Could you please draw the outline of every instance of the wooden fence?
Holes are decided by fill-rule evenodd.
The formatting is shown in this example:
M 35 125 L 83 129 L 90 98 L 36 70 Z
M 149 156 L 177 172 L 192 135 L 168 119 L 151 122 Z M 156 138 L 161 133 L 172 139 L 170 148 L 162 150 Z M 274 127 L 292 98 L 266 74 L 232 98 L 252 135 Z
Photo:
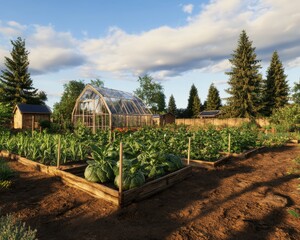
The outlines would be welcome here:
M 182 124 L 192 126 L 206 126 L 210 125 L 226 127 L 225 126 L 233 127 L 234 126 L 239 126 L 243 124 L 243 123 L 247 123 L 250 122 L 250 119 L 246 118 L 228 118 L 224 119 L 214 118 L 193 118 L 191 119 L 176 119 L 175 122 L 177 125 Z M 269 121 L 266 119 L 260 118 L 262 119 L 256 119 L 256 124 L 262 127 L 269 125 Z

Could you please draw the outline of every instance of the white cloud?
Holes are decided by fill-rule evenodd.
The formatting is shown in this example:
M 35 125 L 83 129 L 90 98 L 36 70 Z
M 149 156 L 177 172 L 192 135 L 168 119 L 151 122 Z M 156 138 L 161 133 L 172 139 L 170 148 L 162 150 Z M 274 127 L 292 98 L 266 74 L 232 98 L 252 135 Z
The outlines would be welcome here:
M 194 6 L 193 4 L 186 4 L 188 5 L 183 5 L 182 9 L 183 11 L 184 12 L 190 14 L 192 14 Z
M 300 15 L 298 11 L 300 7 L 300 2 L 296 1 L 287 4 L 279 0 L 274 1 L 268 0 L 253 1 L 231 0 L 224 1 L 215 0 L 204 6 L 199 14 L 184 26 L 173 28 L 164 26 L 137 34 L 129 34 L 119 28 L 112 28 L 105 38 L 95 39 L 88 39 L 82 42 L 80 47 L 82 51 L 90 61 L 92 67 L 100 71 L 121 72 L 130 72 L 137 75 L 151 72 L 163 77 L 178 75 L 184 72 L 194 69 L 201 69 L 205 71 L 224 71 L 230 66 L 227 60 L 235 48 L 241 31 L 245 29 L 257 50 L 259 59 L 269 59 L 274 50 L 278 50 L 281 58 L 288 60 L 294 54 L 300 55 L 300 50 L 290 54 L 288 50 L 298 46 L 300 35 L 296 24 L 300 21 Z
M 259 59 L 263 59 L 263 65 L 270 60 L 273 51 L 277 50 L 281 59 L 290 66 L 299 66 L 300 47 L 298 46 L 300 41 L 300 34 L 298 30 L 300 1 L 292 1 L 287 4 L 282 0 L 252 0 L 248 1 L 236 0 L 212 0 L 207 4 L 202 6 L 201 10 L 197 15 L 193 14 L 185 25 L 178 27 L 163 26 L 136 34 L 130 34 L 117 27 L 111 27 L 106 36 L 99 38 L 90 38 L 86 34 L 82 40 L 77 39 L 69 32 L 57 32 L 53 26 L 24 26 L 15 22 L 4 23 L 0 22 L 0 34 L 12 35 L 20 32 L 25 35 L 30 53 L 31 68 L 37 73 L 45 73 L 75 67 L 80 67 L 80 72 L 86 76 L 98 75 L 102 72 L 108 72 L 123 76 L 133 76 L 149 73 L 160 79 L 176 76 L 195 69 L 207 72 L 224 72 L 230 67 L 228 60 L 236 47 L 241 30 L 245 29 L 256 50 Z M 193 7 L 186 7 L 187 12 L 193 13 Z
M 53 72 L 68 68 L 79 66 L 83 64 L 85 59 L 79 52 L 76 46 L 80 43 L 76 39 L 72 37 L 71 33 L 67 32 L 56 32 L 52 26 L 43 26 L 35 25 L 32 34 L 28 37 L 26 42 L 28 46 L 30 53 L 29 57 L 30 63 L 30 67 L 33 74 L 40 74 L 49 72 Z
M 26 26 L 13 21 L 5 22 L 0 21 L 0 35 L 1 35 L 7 39 L 14 38 L 21 35 L 22 33 L 26 28 Z

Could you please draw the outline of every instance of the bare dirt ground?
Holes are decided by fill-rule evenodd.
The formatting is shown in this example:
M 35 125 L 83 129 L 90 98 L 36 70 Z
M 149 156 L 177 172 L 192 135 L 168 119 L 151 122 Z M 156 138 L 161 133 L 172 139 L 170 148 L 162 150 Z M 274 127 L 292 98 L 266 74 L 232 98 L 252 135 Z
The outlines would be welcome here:
M 38 229 L 38 239 L 118 239 L 169 239 L 220 239 L 224 240 L 235 239 L 300 239 L 300 220 L 290 215 L 286 210 L 293 209 L 300 212 L 300 193 L 297 189 L 300 175 L 292 170 L 297 166 L 292 160 L 300 155 L 300 147 L 292 146 L 273 149 L 267 149 L 246 159 L 233 159 L 224 165 L 215 170 L 194 169 L 192 176 L 180 183 L 150 198 L 119 210 L 110 203 L 91 197 L 80 191 L 64 185 L 58 179 L 30 169 L 16 162 L 10 162 L 10 166 L 19 173 L 13 179 L 14 183 L 11 189 L 0 192 L 0 202 L 1 214 L 12 213 L 18 219 L 24 221 L 33 228 Z

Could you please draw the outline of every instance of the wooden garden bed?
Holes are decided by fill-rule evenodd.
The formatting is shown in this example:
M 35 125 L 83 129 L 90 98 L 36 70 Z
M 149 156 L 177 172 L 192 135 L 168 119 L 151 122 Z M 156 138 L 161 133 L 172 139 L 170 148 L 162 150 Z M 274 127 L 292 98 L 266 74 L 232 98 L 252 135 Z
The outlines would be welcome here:
M 160 178 L 147 182 L 141 187 L 125 191 L 121 193 L 116 189 L 102 184 L 94 183 L 88 181 L 81 177 L 85 168 L 86 164 L 78 164 L 66 166 L 61 166 L 59 170 L 57 167 L 51 166 L 47 166 L 40 163 L 35 162 L 19 156 L 15 154 L 11 154 L 6 151 L 0 151 L 0 157 L 3 157 L 15 160 L 38 171 L 46 173 L 50 175 L 57 176 L 62 180 L 65 184 L 83 191 L 97 198 L 100 198 L 110 202 L 120 207 L 126 206 L 133 202 L 141 200 L 148 197 L 169 187 L 176 183 L 181 181 L 190 175 L 192 170 L 192 166 L 186 166 L 179 170 L 166 175 Z
M 212 162 L 203 160 L 195 160 L 191 159 L 190 162 L 190 166 L 198 167 L 203 168 L 210 169 L 214 169 L 218 166 L 224 163 L 233 157 L 238 158 L 246 158 L 251 154 L 255 153 L 263 149 L 265 147 L 259 147 L 261 148 L 257 148 L 249 150 L 239 154 L 233 153 L 224 156 L 217 160 Z M 182 159 L 182 160 L 185 165 L 187 165 L 188 160 L 185 158 Z

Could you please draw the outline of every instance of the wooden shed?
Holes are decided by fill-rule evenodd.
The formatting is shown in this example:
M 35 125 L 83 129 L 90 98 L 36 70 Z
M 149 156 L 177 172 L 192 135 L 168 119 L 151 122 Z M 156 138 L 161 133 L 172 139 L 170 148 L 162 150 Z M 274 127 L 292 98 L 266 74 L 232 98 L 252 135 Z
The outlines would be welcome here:
M 44 120 L 49 121 L 50 121 L 51 111 L 49 107 L 45 105 L 41 105 L 23 104 L 19 104 L 17 105 L 16 105 L 13 112 L 14 116 L 14 128 L 17 129 L 32 129 L 32 127 L 37 128 L 39 127 L 39 122 Z
M 175 123 L 175 115 L 169 112 L 165 114 L 156 114 L 152 116 L 153 120 L 154 123 L 159 126 L 165 126 L 167 124 L 171 124 Z

